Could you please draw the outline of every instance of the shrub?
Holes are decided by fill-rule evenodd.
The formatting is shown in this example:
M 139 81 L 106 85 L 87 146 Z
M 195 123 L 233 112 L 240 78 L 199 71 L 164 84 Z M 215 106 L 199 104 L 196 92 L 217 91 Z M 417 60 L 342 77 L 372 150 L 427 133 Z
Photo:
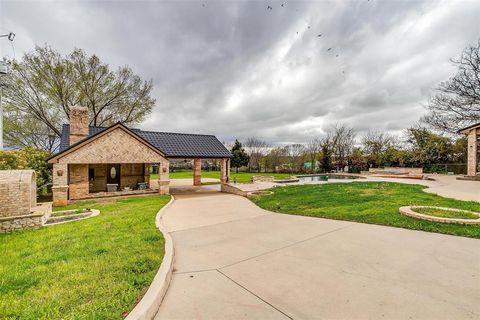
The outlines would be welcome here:
M 35 170 L 37 175 L 37 187 L 42 186 L 51 181 L 51 171 L 46 160 L 50 154 L 46 151 L 29 147 L 25 148 L 20 150 L 12 150 L 0 151 L 0 170 L 30 169 Z

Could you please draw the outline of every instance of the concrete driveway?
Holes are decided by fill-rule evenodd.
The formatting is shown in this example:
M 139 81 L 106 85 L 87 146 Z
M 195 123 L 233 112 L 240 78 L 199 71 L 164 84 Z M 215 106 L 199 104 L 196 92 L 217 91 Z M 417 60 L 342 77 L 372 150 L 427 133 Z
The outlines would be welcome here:
M 175 195 L 176 200 L 165 212 L 164 222 L 172 234 L 175 250 L 174 274 L 169 288 L 155 319 L 480 319 L 480 240 L 357 223 L 271 213 L 259 208 L 243 197 L 215 192 L 209 188 L 205 193 Z

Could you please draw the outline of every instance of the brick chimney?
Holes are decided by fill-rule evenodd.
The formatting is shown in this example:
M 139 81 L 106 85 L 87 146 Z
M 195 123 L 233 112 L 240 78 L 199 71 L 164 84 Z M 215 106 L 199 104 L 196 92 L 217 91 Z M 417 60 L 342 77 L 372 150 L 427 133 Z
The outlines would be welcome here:
M 89 131 L 89 125 L 88 108 L 85 107 L 75 106 L 70 107 L 69 116 L 70 131 L 69 134 L 69 141 L 70 145 L 74 144 L 88 137 Z

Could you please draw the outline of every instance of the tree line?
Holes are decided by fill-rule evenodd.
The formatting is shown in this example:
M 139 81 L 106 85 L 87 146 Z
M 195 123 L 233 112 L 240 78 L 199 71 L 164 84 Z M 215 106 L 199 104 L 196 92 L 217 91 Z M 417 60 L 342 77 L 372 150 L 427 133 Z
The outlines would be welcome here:
M 246 138 L 244 145 L 237 140 L 231 150 L 233 157 L 230 165 L 237 170 L 242 167 L 250 172 L 289 172 L 293 173 L 306 172 L 325 172 L 338 171 L 359 172 L 374 167 L 396 166 L 407 167 L 423 167 L 431 171 L 442 170 L 443 167 L 435 169 L 435 165 L 444 164 L 464 164 L 466 160 L 466 138 L 462 136 L 450 137 L 438 134 L 423 126 L 417 125 L 406 130 L 403 137 L 399 138 L 384 132 L 372 131 L 360 138 L 352 128 L 342 124 L 329 128 L 323 137 L 315 137 L 305 144 L 291 144 L 283 146 L 273 146 L 264 140 L 257 137 Z

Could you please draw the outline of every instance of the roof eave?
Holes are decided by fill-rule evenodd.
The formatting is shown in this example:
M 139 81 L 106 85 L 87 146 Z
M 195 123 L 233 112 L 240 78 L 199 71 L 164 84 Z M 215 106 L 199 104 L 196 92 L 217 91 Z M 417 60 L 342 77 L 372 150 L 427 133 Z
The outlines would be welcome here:
M 467 134 L 470 130 L 480 128 L 480 123 L 475 123 L 477 124 L 474 124 L 465 128 L 463 128 L 457 131 L 457 133 L 460 133 Z
M 99 136 L 105 134 L 116 127 L 121 127 L 138 139 L 140 140 L 151 148 L 157 151 L 162 157 L 167 157 L 163 151 L 154 146 L 149 142 L 124 125 L 120 122 L 118 122 L 105 129 L 90 136 L 72 145 L 62 151 L 55 154 L 46 159 L 48 163 L 55 163 L 55 161 L 50 161 L 58 157 L 61 155 L 66 153 L 76 147 L 95 139 Z

